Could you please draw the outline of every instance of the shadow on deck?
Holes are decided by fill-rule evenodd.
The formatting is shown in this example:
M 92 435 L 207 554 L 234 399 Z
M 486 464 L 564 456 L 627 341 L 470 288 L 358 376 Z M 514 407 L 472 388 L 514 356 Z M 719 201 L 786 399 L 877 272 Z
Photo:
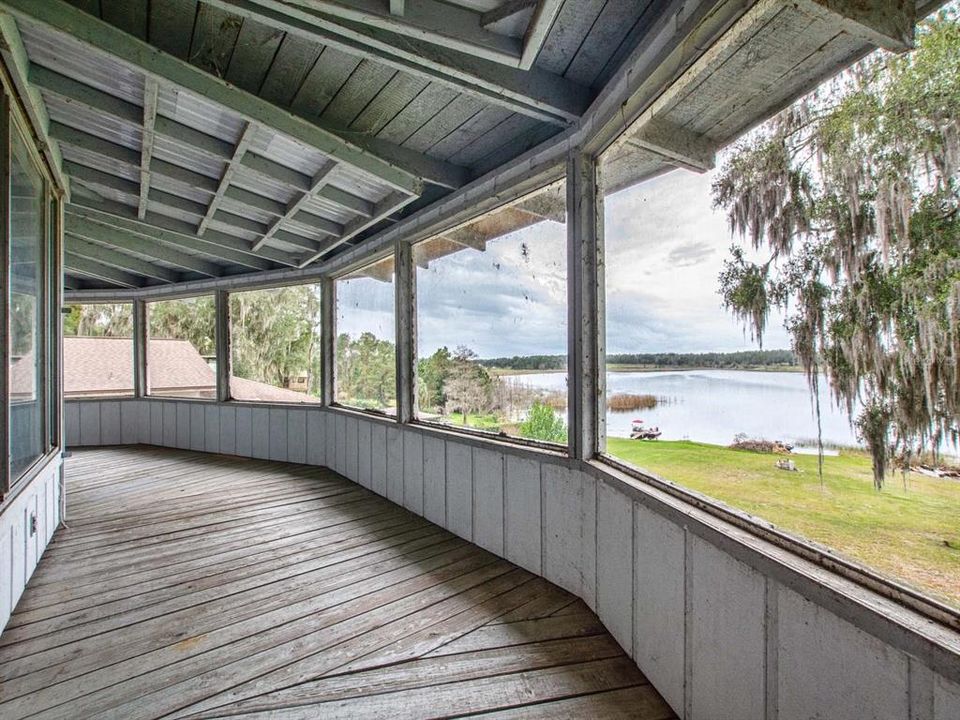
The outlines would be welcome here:
M 252 717 L 291 718 L 420 718 L 483 714 L 503 718 L 672 718 L 673 713 L 586 606 L 574 596 L 324 469 L 138 446 L 77 451 L 67 464 L 68 528 L 59 529 L 0 640 L 0 716 L 57 718 Z

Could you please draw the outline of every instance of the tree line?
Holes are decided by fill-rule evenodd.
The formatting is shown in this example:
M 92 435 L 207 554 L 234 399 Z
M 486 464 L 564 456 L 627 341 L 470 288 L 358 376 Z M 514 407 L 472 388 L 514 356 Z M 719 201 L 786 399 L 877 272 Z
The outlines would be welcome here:
M 309 394 L 320 395 L 320 299 L 316 286 L 301 285 L 232 294 L 230 298 L 231 350 L 232 372 L 235 376 L 287 388 L 292 379 L 306 376 Z M 213 296 L 205 295 L 189 299 L 156 301 L 148 304 L 148 333 L 150 338 L 187 340 L 201 355 L 209 356 L 215 353 L 215 310 Z M 68 336 L 132 338 L 132 308 L 129 303 L 73 304 L 63 320 L 63 334 Z
M 672 352 L 658 353 L 630 353 L 612 354 L 607 356 L 607 363 L 611 365 L 631 365 L 655 368 L 718 368 L 726 369 L 749 368 L 792 367 L 798 366 L 798 359 L 791 350 L 759 350 L 737 351 L 739 352 L 679 353 Z M 518 370 L 562 370 L 567 368 L 567 355 L 528 355 L 482 359 L 477 362 L 488 368 Z

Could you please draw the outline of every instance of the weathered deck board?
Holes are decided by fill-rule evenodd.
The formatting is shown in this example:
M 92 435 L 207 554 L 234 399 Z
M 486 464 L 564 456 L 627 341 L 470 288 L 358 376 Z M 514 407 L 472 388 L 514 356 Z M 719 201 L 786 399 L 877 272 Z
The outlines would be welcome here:
M 482 713 L 497 717 L 670 718 L 668 707 L 584 604 L 566 592 L 323 469 L 151 448 L 81 450 L 67 461 L 69 529 L 59 529 L 0 641 L 0 716 L 5 718 L 156 717 L 447 717 Z

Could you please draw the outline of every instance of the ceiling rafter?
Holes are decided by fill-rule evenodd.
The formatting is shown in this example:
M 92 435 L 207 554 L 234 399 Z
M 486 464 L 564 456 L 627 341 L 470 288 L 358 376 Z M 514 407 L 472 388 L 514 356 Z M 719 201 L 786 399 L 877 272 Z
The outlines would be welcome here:
M 539 0 L 533 14 L 525 34 L 523 46 L 519 67 L 526 70 L 532 68 L 535 61 L 545 43 L 546 39 L 563 4 L 564 0 Z
M 780 4 L 768 0 L 756 4 L 729 30 L 703 53 L 636 118 L 624 134 L 626 143 L 664 158 L 670 163 L 702 173 L 714 167 L 718 141 L 703 134 L 699 134 L 672 121 L 671 114 L 698 92 L 705 80 L 713 75 L 731 47 L 742 47 L 754 37 L 758 28 L 766 26 L 770 18 L 781 10 Z M 839 27 L 852 36 L 895 51 L 902 51 L 912 46 L 916 12 L 915 3 L 893 0 L 864 4 L 846 0 L 798 0 L 794 8 L 806 14 L 828 21 L 830 25 Z
M 266 158 L 248 152 L 246 145 L 239 154 L 235 146 L 162 116 L 156 116 L 155 133 L 178 141 L 228 164 L 228 170 L 219 181 L 154 158 L 151 172 L 165 176 L 202 190 L 228 197 L 242 195 L 243 201 L 271 214 L 283 214 L 283 206 L 273 207 L 273 201 L 229 185 L 239 165 L 300 192 L 308 190 L 312 184 L 309 177 Z M 38 65 L 32 65 L 30 75 L 31 81 L 38 86 L 71 102 L 82 104 L 98 112 L 133 123 L 137 123 L 142 111 L 132 104 Z M 54 139 L 93 152 L 102 154 L 135 167 L 141 161 L 135 152 L 60 123 L 51 123 L 51 134 Z M 322 187 L 318 196 L 352 213 L 369 218 L 375 209 L 370 201 L 328 184 Z M 209 219 L 214 219 L 217 208 L 215 203 Z M 253 228 L 257 233 L 263 229 Z
M 316 241 L 305 238 L 302 236 L 287 232 L 283 230 L 276 231 L 275 237 L 308 253 L 313 254 L 319 251 L 322 241 Z
M 272 237 L 276 234 L 282 224 L 291 219 L 302 209 L 303 205 L 313 198 L 320 189 L 326 184 L 331 173 L 336 168 L 336 164 L 331 162 L 324 166 L 314 177 L 309 188 L 299 197 L 289 203 L 284 214 L 275 220 L 261 238 L 254 245 L 254 250 L 258 249 Z M 341 233 L 330 233 L 335 236 Z
M 59 142 L 96 155 L 101 155 L 129 166 L 134 170 L 138 167 L 140 155 L 135 151 L 75 128 L 56 122 L 50 122 L 50 137 Z M 309 187 L 310 179 L 306 176 L 262 157 L 247 153 L 241 158 L 240 165 L 251 171 L 301 192 Z M 217 180 L 154 157 L 151 164 L 151 173 L 211 194 L 216 193 L 221 183 Z M 358 196 L 331 185 L 326 185 L 319 191 L 318 196 L 348 211 L 369 218 L 373 211 L 373 203 Z M 274 215 L 284 214 L 284 206 L 266 197 L 235 186 L 228 186 L 224 192 L 224 197 L 233 199 Z M 210 153 L 210 143 L 191 146 L 217 158 L 227 160 L 223 152 Z M 188 144 L 193 135 L 178 133 L 172 136 Z M 48 71 L 38 71 L 35 75 L 44 82 Z M 173 133 L 173 128 L 163 127 Z
M 133 197 L 138 195 L 140 188 L 135 182 L 110 172 L 72 161 L 64 161 L 64 168 L 76 182 L 93 190 L 104 189 L 115 191 Z M 202 218 L 208 210 L 207 206 L 165 191 L 154 189 L 149 196 L 149 201 Z M 216 238 L 217 244 L 224 245 L 224 239 L 229 237 L 234 241 L 227 247 L 237 247 L 237 243 L 250 253 L 254 252 L 287 265 L 297 265 L 298 260 L 275 248 L 258 247 L 256 251 L 249 249 L 248 240 L 205 229 L 204 238 Z M 258 222 L 216 209 L 210 217 L 222 224 L 259 235 L 265 231 L 265 227 Z M 312 217 L 310 223 L 302 223 L 323 234 L 335 234 L 342 230 L 340 226 L 318 217 Z M 282 213 L 282 207 L 266 198 L 257 202 L 262 209 L 273 214 Z M 238 187 L 232 189 L 243 194 Z M 117 152 L 116 156 L 122 156 L 123 152 Z M 137 214 L 138 219 L 145 219 Z
M 103 222 L 74 214 L 69 214 L 66 221 L 66 232 L 75 237 L 103 242 L 120 249 L 148 256 L 175 265 L 185 271 L 193 272 L 209 277 L 219 277 L 223 275 L 223 268 L 218 264 L 173 248 L 162 242 L 119 229 Z
M 483 16 L 481 12 L 435 0 L 411 0 L 405 3 L 400 13 L 393 12 L 393 8 L 379 0 L 287 0 L 292 4 L 332 17 L 385 29 L 404 37 L 419 40 L 512 67 L 519 67 L 523 47 L 517 39 L 487 30 L 482 22 Z
M 537 6 L 539 0 L 509 0 L 494 8 L 483 13 L 481 17 L 481 25 L 485 27 L 491 26 L 518 15 Z
M 638 148 L 652 152 L 667 159 L 673 164 L 701 173 L 709 171 L 714 167 L 717 144 L 704 137 L 663 119 L 651 117 L 645 120 L 625 142 Z
M 96 261 L 85 258 L 70 252 L 65 252 L 63 262 L 65 269 L 118 286 L 134 289 L 144 287 L 146 283 L 139 277 L 129 272 L 112 267 Z
M 211 230 L 202 238 L 195 235 L 193 227 L 188 223 L 150 212 L 142 222 L 130 207 L 116 202 L 93 199 L 76 195 L 67 209 L 71 213 L 99 220 L 114 227 L 203 254 L 216 260 L 246 267 L 252 270 L 267 270 L 275 268 L 274 263 L 294 267 L 299 264 L 294 256 L 270 247 L 258 254 L 252 253 L 249 242 Z
M 71 161 L 65 161 L 64 168 L 79 185 L 97 192 L 101 189 L 111 190 L 133 196 L 137 190 L 136 183 L 107 171 Z M 155 188 L 148 197 L 152 203 L 197 216 L 205 212 L 205 205 Z M 233 187 L 226 190 L 224 196 L 244 201 L 252 199 L 265 211 L 281 220 L 285 219 L 286 206 L 241 189 Z M 338 237 L 344 230 L 342 225 L 308 213 L 301 213 L 294 220 L 301 226 L 326 236 Z M 211 217 L 219 223 L 261 235 L 269 229 L 259 223 L 218 209 Z M 272 258 L 289 265 L 298 265 L 300 259 L 287 255 L 284 251 L 264 246 L 261 241 L 249 248 L 249 252 Z M 313 254 L 317 246 L 312 239 L 284 231 L 283 236 L 276 234 L 277 238 Z M 230 237 L 207 228 L 203 235 L 204 239 L 217 238 L 217 244 L 223 245 L 223 237 Z M 250 243 L 242 238 L 234 238 L 235 243 Z
M 146 277 L 155 279 L 167 284 L 172 284 L 181 281 L 180 273 L 140 258 L 127 255 L 117 250 L 105 247 L 75 236 L 69 232 L 65 232 L 65 252 Z
M 225 169 L 213 198 L 211 200 L 198 228 L 197 234 L 202 236 L 206 230 L 211 220 L 215 218 L 218 207 L 231 183 L 233 178 L 257 131 L 257 125 L 249 121 L 245 126 L 231 156 L 227 161 Z M 260 248 L 255 246 L 254 251 Z
M 89 188 L 95 192 L 99 189 L 112 190 L 135 198 L 140 189 L 137 183 L 106 171 L 69 161 L 64 161 L 64 168 L 77 183 Z M 150 202 L 194 216 L 202 216 L 206 209 L 205 205 L 169 192 L 153 189 L 149 197 Z M 213 219 L 222 224 L 244 231 L 260 234 L 265 228 L 258 222 L 219 210 L 213 214 Z M 248 242 L 237 236 L 237 242 Z M 211 235 L 209 229 L 204 237 Z M 137 214 L 138 219 L 144 220 Z
M 415 198 L 409 197 L 404 199 L 396 192 L 376 204 L 372 215 L 368 218 L 358 218 L 345 226 L 341 237 L 333 239 L 326 243 L 322 243 L 319 251 L 313 255 L 308 257 L 301 263 L 300 267 L 304 267 L 315 261 L 336 247 L 347 242 L 352 237 L 366 229 L 387 218 L 400 207 L 407 203 L 412 202 Z
M 915 31 L 918 14 L 914 0 L 877 0 L 867 3 L 848 0 L 798 0 L 798 6 L 811 15 L 821 17 L 836 24 L 847 32 L 868 42 L 893 52 L 903 52 L 914 48 Z
M 63 146 L 70 146 L 91 155 L 113 160 L 127 166 L 132 171 L 139 169 L 140 153 L 125 146 L 119 145 L 86 132 L 54 121 L 50 123 L 49 136 Z M 151 173 L 192 187 L 211 194 L 215 192 L 218 185 L 217 180 L 154 157 L 151 162 Z
M 142 219 L 145 215 L 147 210 L 147 204 L 150 186 L 150 167 L 153 153 L 154 141 L 154 130 L 157 113 L 157 107 L 159 84 L 154 78 L 146 77 L 144 85 L 143 108 L 143 125 L 142 144 L 140 164 L 140 193 L 138 211 L 138 217 Z
M 529 70 L 510 67 L 409 37 L 403 37 L 377 26 L 327 16 L 318 11 L 275 0 L 207 0 L 212 4 L 228 11 L 341 50 L 349 54 L 370 59 L 450 87 L 512 111 L 563 127 L 578 122 L 593 97 L 591 89 L 532 66 Z
M 2 5 L 15 15 L 60 33 L 65 33 L 98 51 L 108 54 L 133 69 L 188 91 L 223 106 L 247 120 L 261 124 L 369 174 L 400 192 L 416 196 L 422 192 L 423 181 L 420 176 L 394 162 L 388 161 L 324 128 L 208 73 L 181 59 L 163 52 L 141 40 L 75 7 L 64 0 L 47 0 L 39 3 L 34 0 L 3 0 Z

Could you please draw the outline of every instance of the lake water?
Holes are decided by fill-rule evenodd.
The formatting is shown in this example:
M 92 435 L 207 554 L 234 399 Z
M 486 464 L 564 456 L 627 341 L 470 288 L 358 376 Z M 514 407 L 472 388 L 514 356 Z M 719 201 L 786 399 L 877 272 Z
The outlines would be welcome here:
M 655 409 L 624 412 L 608 412 L 607 417 L 607 435 L 613 437 L 629 437 L 632 420 L 638 419 L 659 427 L 665 440 L 685 439 L 728 446 L 738 433 L 745 433 L 748 437 L 782 441 L 796 445 L 798 450 L 815 444 L 817 427 L 806 377 L 802 373 L 729 370 L 691 370 L 687 371 L 613 372 L 607 374 L 608 393 L 651 394 L 663 400 Z M 845 412 L 834 407 L 824 380 L 820 389 L 823 438 L 826 443 L 848 446 L 859 445 Z M 561 391 L 566 389 L 566 376 L 563 372 L 513 376 L 510 381 L 533 387 Z

